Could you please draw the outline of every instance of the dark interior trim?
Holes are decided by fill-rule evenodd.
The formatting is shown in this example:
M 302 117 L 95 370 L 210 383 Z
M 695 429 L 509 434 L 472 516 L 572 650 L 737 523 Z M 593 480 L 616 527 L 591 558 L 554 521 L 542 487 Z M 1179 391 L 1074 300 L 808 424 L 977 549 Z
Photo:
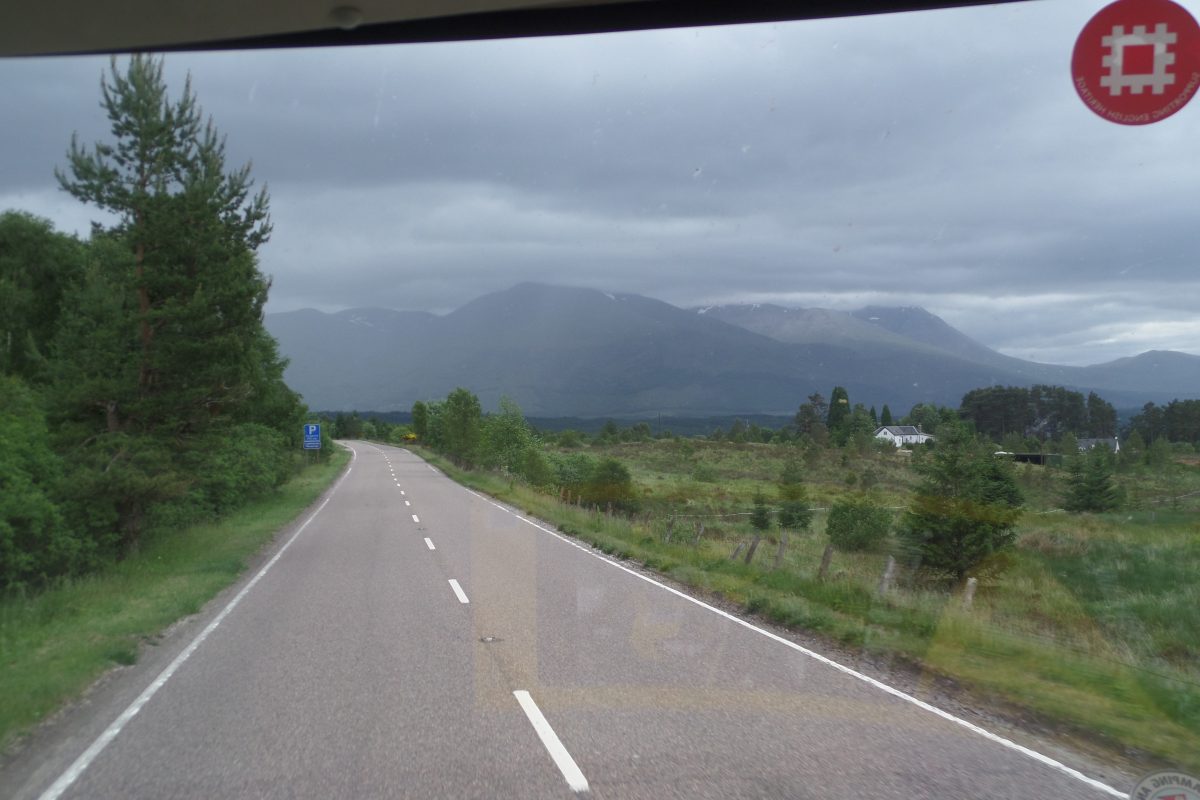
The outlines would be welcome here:
M 244 49 L 321 47 L 498 39 L 769 22 L 865 15 L 1030 1 L 1026 0 L 823 0 L 745 0 L 741 2 L 712 2 L 681 0 L 639 0 L 641 1 L 509 10 L 366 25 L 350 30 L 332 29 L 155 47 L 155 52 Z

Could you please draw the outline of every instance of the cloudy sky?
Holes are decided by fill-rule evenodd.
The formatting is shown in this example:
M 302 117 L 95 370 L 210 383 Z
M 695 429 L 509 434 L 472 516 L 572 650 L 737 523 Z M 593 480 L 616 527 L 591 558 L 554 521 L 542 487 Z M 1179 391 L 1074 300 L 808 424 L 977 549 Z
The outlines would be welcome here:
M 479 43 L 168 56 L 166 71 L 175 88 L 189 71 L 200 102 L 228 138 L 231 163 L 253 160 L 254 175 L 269 185 L 276 233 L 261 253 L 262 268 L 275 279 L 269 311 L 367 306 L 447 311 L 481 294 L 528 280 L 646 294 L 682 306 L 747 301 L 851 309 L 867 304 L 922 305 L 981 341 L 1013 356 L 1082 365 L 1159 348 L 1200 353 L 1200 270 L 1200 100 L 1157 125 L 1121 127 L 1095 117 L 1076 96 L 1068 71 L 1075 37 L 1102 2 L 1056 1 L 853 19 Z M 98 214 L 57 190 L 53 177 L 73 130 L 86 142 L 107 137 L 97 86 L 106 58 L 0 60 L 0 208 L 27 209 L 83 234 Z

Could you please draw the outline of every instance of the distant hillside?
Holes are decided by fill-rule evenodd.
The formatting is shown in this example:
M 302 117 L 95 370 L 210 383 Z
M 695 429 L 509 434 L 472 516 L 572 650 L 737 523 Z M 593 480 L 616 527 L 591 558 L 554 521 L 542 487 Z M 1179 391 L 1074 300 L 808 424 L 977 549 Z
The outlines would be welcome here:
M 1093 389 L 1122 406 L 1199 394 L 1200 358 L 1172 352 L 1083 368 L 1038 365 L 992 352 L 921 309 L 868 309 L 852 314 L 822 310 L 789 310 L 774 306 L 722 306 L 692 312 L 646 297 L 524 283 L 474 300 L 446 316 L 375 309 L 356 309 L 330 314 L 309 310 L 267 315 L 266 324 L 291 362 L 285 377 L 313 408 L 406 411 L 416 399 L 441 398 L 458 385 L 470 387 L 490 409 L 506 394 L 533 416 L 698 416 L 744 414 L 791 414 L 807 394 L 844 385 L 854 401 L 906 410 L 918 401 L 956 405 L 968 389 L 999 383 L 1022 385 L 1041 381 Z
M 1195 397 L 1200 390 L 1200 356 L 1170 351 L 1154 351 L 1101 364 L 1083 367 L 1037 363 L 1004 355 L 972 339 L 924 308 L 869 306 L 849 313 L 824 309 L 789 309 L 767 304 L 739 304 L 696 309 L 697 313 L 726 321 L 784 342 L 834 341 L 864 354 L 891 348 L 908 349 L 916 353 L 939 353 L 994 370 L 1003 383 L 1014 385 L 1050 384 L 1097 391 L 1113 403 L 1139 406 L 1150 400 L 1161 402 L 1178 397 Z

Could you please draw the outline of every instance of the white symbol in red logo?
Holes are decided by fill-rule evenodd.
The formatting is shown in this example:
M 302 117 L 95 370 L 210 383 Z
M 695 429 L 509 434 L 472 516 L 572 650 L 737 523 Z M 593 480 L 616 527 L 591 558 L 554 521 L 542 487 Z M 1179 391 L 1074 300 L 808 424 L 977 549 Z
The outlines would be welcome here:
M 1166 23 L 1157 23 L 1153 33 L 1148 33 L 1146 25 L 1133 25 L 1131 33 L 1126 33 L 1123 25 L 1113 25 L 1111 35 L 1102 37 L 1102 45 L 1110 51 L 1102 59 L 1102 65 L 1108 68 L 1108 73 L 1100 78 L 1100 85 L 1107 88 L 1111 96 L 1120 96 L 1127 87 L 1132 95 L 1141 95 L 1148 86 L 1154 95 L 1162 95 L 1166 87 L 1176 83 L 1176 75 L 1167 70 L 1175 64 L 1176 56 L 1169 48 L 1177 42 L 1177 35 L 1169 31 Z

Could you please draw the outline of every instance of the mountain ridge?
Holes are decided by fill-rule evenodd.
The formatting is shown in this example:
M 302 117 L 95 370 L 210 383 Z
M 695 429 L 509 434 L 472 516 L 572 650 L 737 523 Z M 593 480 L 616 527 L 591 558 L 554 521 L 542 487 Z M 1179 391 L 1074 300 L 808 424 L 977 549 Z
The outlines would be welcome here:
M 526 283 L 478 297 L 447 314 L 367 308 L 328 313 L 307 309 L 266 315 L 265 324 L 290 362 L 285 377 L 311 407 L 332 410 L 407 410 L 415 400 L 438 399 L 460 385 L 473 389 L 487 408 L 495 408 L 501 396 L 510 396 L 529 414 L 547 416 L 707 415 L 745 413 L 789 414 L 813 391 L 828 393 L 834 385 L 846 386 L 853 401 L 904 409 L 923 401 L 956 406 L 966 391 L 986 385 L 1048 383 L 1095 391 L 1119 406 L 1197 394 L 1200 389 L 1200 356 L 1170 351 L 1154 351 L 1087 367 L 1045 365 L 1005 356 L 975 341 L 924 309 L 871 306 L 852 312 L 746 304 L 684 309 L 641 295 Z

